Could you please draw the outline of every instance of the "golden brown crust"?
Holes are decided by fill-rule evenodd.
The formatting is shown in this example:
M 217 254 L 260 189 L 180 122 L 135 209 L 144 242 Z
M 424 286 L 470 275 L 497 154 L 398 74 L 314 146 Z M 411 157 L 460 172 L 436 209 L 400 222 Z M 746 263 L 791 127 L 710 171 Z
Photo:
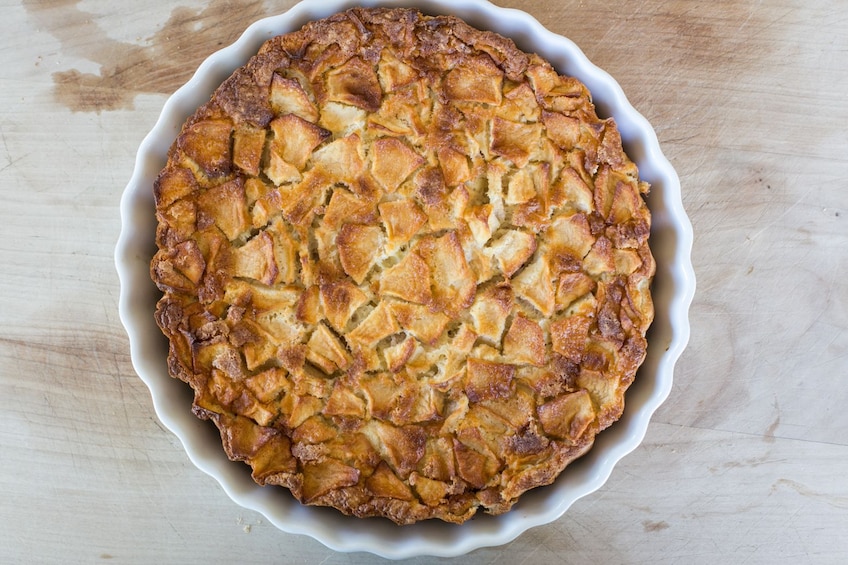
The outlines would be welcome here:
M 194 413 L 217 424 L 229 458 L 248 462 L 258 483 L 284 486 L 305 504 L 328 505 L 355 516 L 384 516 L 402 525 L 431 517 L 459 524 L 481 509 L 496 514 L 509 510 L 523 492 L 551 482 L 623 411 L 623 396 L 646 352 L 645 333 L 653 317 L 650 288 L 655 266 L 647 243 L 651 220 L 643 198 L 648 189 L 623 151 L 614 121 L 598 119 L 586 88 L 574 78 L 559 76 L 543 59 L 520 52 L 511 41 L 449 17 L 428 17 L 407 9 L 353 9 L 270 40 L 185 123 L 155 184 L 158 252 L 151 263 L 151 276 L 164 294 L 156 311 L 157 322 L 170 341 L 169 370 L 195 390 Z

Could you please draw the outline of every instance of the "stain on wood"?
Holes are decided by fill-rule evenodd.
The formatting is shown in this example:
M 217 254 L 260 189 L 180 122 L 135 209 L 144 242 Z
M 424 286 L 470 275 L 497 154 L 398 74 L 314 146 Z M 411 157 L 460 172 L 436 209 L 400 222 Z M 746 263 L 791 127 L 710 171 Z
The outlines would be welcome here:
M 114 40 L 93 15 L 81 8 L 78 2 L 66 0 L 47 2 L 24 0 L 23 5 L 39 27 L 48 29 L 61 43 L 62 50 L 68 54 L 85 58 L 99 65 L 99 73 L 84 72 L 74 68 L 53 73 L 54 97 L 57 102 L 74 112 L 98 112 L 134 108 L 134 98 L 140 94 L 170 94 L 187 81 L 204 59 L 215 51 L 234 42 L 251 23 L 272 13 L 266 11 L 262 1 L 245 2 L 237 7 L 225 0 L 212 0 L 205 8 L 197 10 L 185 7 L 174 7 L 164 25 L 141 44 Z
M 670 528 L 670 525 L 665 521 L 656 521 L 644 520 L 642 523 L 645 532 L 656 532 L 664 530 Z

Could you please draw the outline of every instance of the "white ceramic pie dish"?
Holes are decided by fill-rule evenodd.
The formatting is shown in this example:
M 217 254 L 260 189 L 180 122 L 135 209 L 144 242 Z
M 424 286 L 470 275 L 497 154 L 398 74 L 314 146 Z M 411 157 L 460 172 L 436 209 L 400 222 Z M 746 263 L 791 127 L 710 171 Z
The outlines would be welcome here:
M 530 528 L 559 519 L 577 499 L 603 486 L 618 461 L 642 442 L 651 416 L 671 392 L 673 367 L 689 339 L 688 309 L 694 294 L 695 280 L 691 263 L 692 227 L 682 206 L 679 178 L 661 151 L 653 128 L 630 104 L 614 79 L 591 63 L 574 43 L 543 28 L 539 22 L 524 12 L 498 7 L 484 0 L 427 0 L 386 2 L 374 0 L 305 0 L 284 14 L 263 19 L 250 26 L 236 43 L 208 57 L 190 80 L 166 102 L 158 122 L 139 147 L 135 170 L 121 200 L 122 231 L 116 248 L 116 265 L 120 280 L 120 316 L 129 336 L 133 366 L 150 390 L 158 417 L 180 440 L 194 465 L 215 478 L 236 503 L 261 513 L 284 532 L 307 535 L 338 551 L 364 551 L 395 559 L 424 555 L 457 556 L 478 548 L 506 544 Z M 149 278 L 149 263 L 154 251 L 155 220 L 152 187 L 156 175 L 165 164 L 167 152 L 184 120 L 209 98 L 214 89 L 254 54 L 266 39 L 354 6 L 413 6 L 429 14 L 454 14 L 477 28 L 492 30 L 512 39 L 525 51 L 538 53 L 553 64 L 560 73 L 576 76 L 588 86 L 601 117 L 614 116 L 629 156 L 638 164 L 641 177 L 653 185 L 648 200 L 653 217 L 651 244 L 658 265 L 653 290 L 656 318 L 648 336 L 648 356 L 627 396 L 623 418 L 599 435 L 591 451 L 566 469 L 554 484 L 526 493 L 512 511 L 499 517 L 479 516 L 460 526 L 433 521 L 398 527 L 387 520 L 347 518 L 334 510 L 302 506 L 284 488 L 256 486 L 245 464 L 230 462 L 222 449 L 220 437 L 213 424 L 196 419 L 191 411 L 192 393 L 187 385 L 167 375 L 167 344 L 152 316 L 160 294 Z

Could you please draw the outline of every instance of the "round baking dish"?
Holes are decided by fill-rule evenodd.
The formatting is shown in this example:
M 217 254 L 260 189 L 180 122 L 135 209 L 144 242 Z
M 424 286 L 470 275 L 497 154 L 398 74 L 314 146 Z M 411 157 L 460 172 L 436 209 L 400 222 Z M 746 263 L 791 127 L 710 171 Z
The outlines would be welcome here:
M 384 2 L 373 0 L 305 0 L 285 13 L 254 22 L 235 43 L 211 55 L 201 65 L 191 80 L 168 99 L 158 120 L 139 148 L 135 169 L 121 200 L 122 231 L 114 253 L 121 286 L 119 313 L 128 334 L 134 368 L 150 389 L 157 416 L 180 440 L 193 464 L 216 479 L 236 503 L 259 512 L 282 531 L 310 536 L 337 551 L 364 551 L 395 559 L 424 555 L 457 556 L 478 548 L 505 544 L 530 528 L 558 520 L 577 499 L 602 487 L 618 461 L 642 442 L 651 416 L 671 392 L 673 368 L 689 338 L 688 312 L 696 284 L 691 263 L 692 227 L 682 206 L 679 178 L 661 151 L 653 128 L 628 102 L 622 90 L 612 77 L 591 63 L 573 42 L 549 31 L 525 12 L 498 7 L 484 0 L 429 0 Z M 513 39 L 522 50 L 540 54 L 564 74 L 575 76 L 588 85 L 600 117 L 614 117 L 628 154 L 638 165 L 641 177 L 652 185 L 648 201 L 653 219 L 651 246 L 658 266 L 653 288 L 656 318 L 648 334 L 648 355 L 627 395 L 624 413 L 619 421 L 599 435 L 589 453 L 569 466 L 552 485 L 527 492 L 510 512 L 500 516 L 479 516 L 460 526 L 433 521 L 400 527 L 386 520 L 349 518 L 334 510 L 300 505 L 284 488 L 260 487 L 251 479 L 248 466 L 227 460 L 217 431 L 211 423 L 198 420 L 190 411 L 192 396 L 189 386 L 167 375 L 167 345 L 152 316 L 160 293 L 150 280 L 149 264 L 154 252 L 155 221 L 152 187 L 155 177 L 165 163 L 168 150 L 183 123 L 236 68 L 244 64 L 266 39 L 355 6 L 413 6 L 428 14 L 452 14 L 478 28 L 491 30 Z

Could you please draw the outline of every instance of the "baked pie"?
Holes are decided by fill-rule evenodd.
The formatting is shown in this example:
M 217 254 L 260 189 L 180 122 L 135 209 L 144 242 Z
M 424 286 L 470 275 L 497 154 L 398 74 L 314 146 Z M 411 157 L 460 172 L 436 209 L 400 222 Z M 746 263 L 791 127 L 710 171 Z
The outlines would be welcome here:
M 475 29 L 455 17 L 430 17 L 410 9 L 352 9 L 267 41 L 183 126 L 155 183 L 158 251 L 151 263 L 151 276 L 163 293 L 154 316 L 169 342 L 168 371 L 194 389 L 193 413 L 217 424 L 228 457 L 248 463 L 258 484 L 286 486 L 304 504 L 330 506 L 357 517 L 382 516 L 402 525 L 433 518 L 460 524 L 481 509 L 495 515 L 509 510 L 524 491 L 550 483 L 623 413 L 624 395 L 646 353 L 645 333 L 654 317 L 650 289 L 655 266 L 649 246 L 650 216 L 643 197 L 649 189 L 624 151 L 614 120 L 598 118 L 585 85 L 495 33 Z

